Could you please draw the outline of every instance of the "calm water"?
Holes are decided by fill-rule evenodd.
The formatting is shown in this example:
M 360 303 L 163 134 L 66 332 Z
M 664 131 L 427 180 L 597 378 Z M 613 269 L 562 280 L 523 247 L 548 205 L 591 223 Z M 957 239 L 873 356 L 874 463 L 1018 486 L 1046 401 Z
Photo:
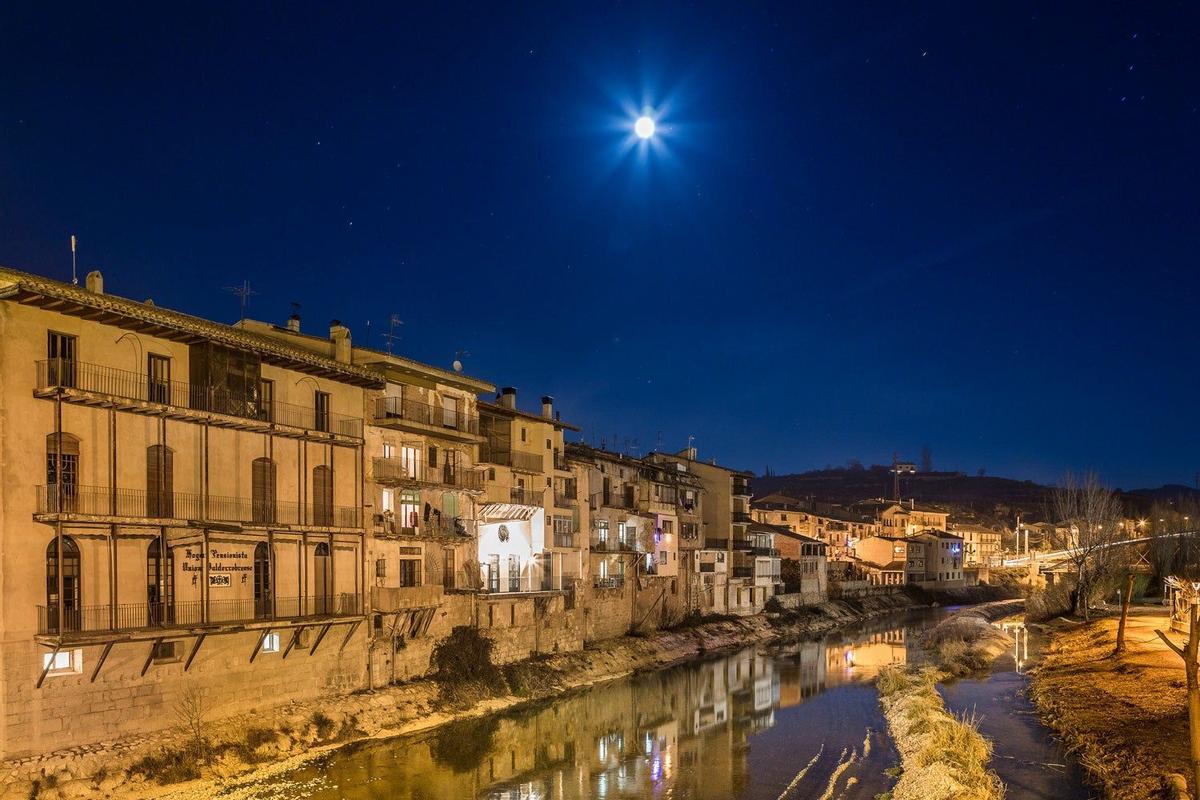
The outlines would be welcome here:
M 903 613 L 819 640 L 782 647 L 749 648 L 732 655 L 634 676 L 514 712 L 447 726 L 426 734 L 350 746 L 262 787 L 258 797 L 291 800 L 486 798 L 498 800 L 570 800 L 586 798 L 752 798 L 802 800 L 821 797 L 870 800 L 893 784 L 884 771 L 898 762 L 871 683 L 881 665 L 918 659 L 917 634 L 947 612 L 935 610 Z M 961 682 L 945 690 L 952 708 L 975 708 L 984 715 L 983 730 L 997 738 L 995 768 L 1010 785 L 1009 798 L 1087 798 L 1076 769 L 1068 763 L 1017 693 L 1025 681 L 1011 659 L 985 680 Z

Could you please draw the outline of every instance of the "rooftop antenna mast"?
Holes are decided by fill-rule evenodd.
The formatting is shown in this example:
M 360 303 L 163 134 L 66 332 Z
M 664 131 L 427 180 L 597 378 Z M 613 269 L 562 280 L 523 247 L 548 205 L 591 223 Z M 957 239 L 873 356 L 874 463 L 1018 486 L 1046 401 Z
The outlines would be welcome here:
M 70 245 L 72 257 L 72 284 L 78 286 L 76 262 L 76 256 L 77 242 L 75 234 L 70 234 Z
M 386 348 L 387 354 L 392 354 L 393 345 L 395 341 L 401 337 L 396 332 L 397 327 L 404 324 L 397 314 L 392 314 L 389 319 L 389 332 L 383 335 L 387 343 Z
M 229 292 L 239 297 L 240 303 L 240 314 L 239 321 L 244 321 L 246 316 L 246 311 L 250 297 L 259 293 L 251 289 L 248 280 L 244 280 L 242 286 L 230 286 L 224 287 L 225 291 Z

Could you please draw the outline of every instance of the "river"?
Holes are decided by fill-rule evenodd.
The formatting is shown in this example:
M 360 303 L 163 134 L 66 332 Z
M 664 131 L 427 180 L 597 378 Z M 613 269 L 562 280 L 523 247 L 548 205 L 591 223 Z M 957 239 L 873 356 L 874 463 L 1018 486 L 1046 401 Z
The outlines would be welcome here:
M 347 746 L 259 787 L 254 797 L 264 800 L 431 800 L 435 798 L 486 798 L 490 800 L 569 800 L 588 798 L 644 798 L 782 800 L 872 800 L 895 782 L 885 772 L 899 762 L 879 708 L 872 680 L 884 664 L 918 662 L 923 655 L 915 639 L 948 611 L 934 609 L 899 613 L 812 641 L 782 646 L 750 647 L 735 653 L 625 678 L 502 714 L 451 724 L 423 734 Z M 1031 644 L 1036 658 L 1036 634 L 1020 629 L 1017 652 L 1000 659 L 989 676 L 942 687 L 950 709 L 982 714 L 981 729 L 995 741 L 994 768 L 1010 787 L 1008 798 L 1088 799 L 1079 770 L 1038 721 L 1022 692 Z

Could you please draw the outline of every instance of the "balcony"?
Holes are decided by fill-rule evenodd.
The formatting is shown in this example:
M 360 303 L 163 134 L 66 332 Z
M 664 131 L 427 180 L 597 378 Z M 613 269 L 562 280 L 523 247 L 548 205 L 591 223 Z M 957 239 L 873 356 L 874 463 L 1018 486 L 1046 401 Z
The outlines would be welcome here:
M 483 446 L 480 450 L 480 461 L 496 465 L 507 466 L 514 470 L 529 473 L 543 473 L 544 458 L 542 454 L 521 452 L 506 450 L 499 450 L 493 447 Z
M 266 600 L 209 600 L 206 611 L 203 601 L 178 601 L 171 603 L 145 603 L 85 606 L 64 609 L 62 635 L 147 630 L 184 627 L 190 628 L 242 624 L 260 621 L 292 621 L 310 618 L 353 617 L 363 614 L 362 598 L 354 593 L 331 596 L 275 598 Z M 59 635 L 58 607 L 38 605 L 37 610 L 37 631 L 39 635 Z
M 564 471 L 570 471 L 570 467 L 566 458 L 560 454 L 555 456 L 553 460 L 553 466 L 555 470 Z
M 475 440 L 479 435 L 479 418 L 477 414 L 465 412 L 461 409 L 444 407 L 398 397 L 383 397 L 376 400 L 374 419 L 377 425 L 406 429 L 422 433 L 446 435 L 456 439 Z
M 463 518 L 449 518 L 432 515 L 427 519 L 416 519 L 416 524 L 404 525 L 390 511 L 376 516 L 376 535 L 394 536 L 401 539 L 424 540 L 435 540 L 440 541 L 461 539 L 471 535 L 468 525 L 471 521 Z
M 736 524 L 752 523 L 752 517 L 749 511 L 732 511 L 732 522 Z
M 371 587 L 371 610 L 385 613 L 401 611 L 414 608 L 422 608 L 439 603 L 443 597 L 444 589 L 441 582 L 409 587 Z
M 556 491 L 554 494 L 554 505 L 561 508 L 573 508 L 577 503 L 577 496 L 575 492 L 561 493 Z
M 734 578 L 753 578 L 754 568 L 750 566 L 733 566 L 732 573 Z
M 744 479 L 735 478 L 732 482 L 732 487 L 731 491 L 732 495 L 750 497 L 752 493 L 750 487 L 749 482 Z
M 597 536 L 592 536 L 590 540 L 590 548 L 593 552 L 626 553 L 638 552 L 639 550 L 635 542 L 628 540 L 622 540 L 617 537 L 613 537 L 601 538 Z
M 484 473 L 479 471 L 460 466 L 455 467 L 445 464 L 439 467 L 404 462 L 400 459 L 379 457 L 373 460 L 373 476 L 377 483 L 395 486 L 411 486 L 420 485 L 452 487 L 471 492 L 482 492 L 484 488 Z
M 538 506 L 542 505 L 544 489 L 532 489 L 520 487 L 511 487 L 509 495 L 511 503 L 521 505 L 529 505 Z
M 358 507 L 310 505 L 277 501 L 273 503 L 250 499 L 177 492 L 161 492 L 103 487 L 64 485 L 61 499 L 55 485 L 36 486 L 36 515 L 61 514 L 74 517 L 126 518 L 171 521 L 186 521 L 235 523 L 255 526 L 284 525 L 353 528 L 361 528 L 361 511 Z
M 733 541 L 733 550 L 738 551 L 751 552 L 754 548 L 754 543 L 752 540 L 735 538 Z
M 326 410 L 274 401 L 266 401 L 257 392 L 241 393 L 222 387 L 194 385 L 185 382 L 152 379 L 146 374 L 81 362 L 54 359 L 36 361 L 36 395 L 48 397 L 61 390 L 64 400 L 142 413 L 160 413 L 173 418 L 191 419 L 225 427 L 270 430 L 281 435 L 318 437 L 322 434 L 362 439 L 362 421 L 360 417 L 332 413 Z
M 730 541 L 726 538 L 704 538 L 704 549 L 711 550 L 727 550 Z
M 770 547 L 761 547 L 755 546 L 750 549 L 751 553 L 756 556 L 761 556 L 778 557 L 780 553 L 778 549 Z
M 560 548 L 575 548 L 575 531 L 566 532 L 562 531 L 555 531 L 553 534 L 553 546 Z
M 602 492 L 599 494 L 600 504 L 604 507 L 626 510 L 631 510 L 635 509 L 637 505 L 634 492 L 633 487 L 626 487 L 626 491 L 616 491 Z
M 619 589 L 623 587 L 625 579 L 623 575 L 616 576 L 599 577 L 594 580 L 594 588 L 609 589 Z

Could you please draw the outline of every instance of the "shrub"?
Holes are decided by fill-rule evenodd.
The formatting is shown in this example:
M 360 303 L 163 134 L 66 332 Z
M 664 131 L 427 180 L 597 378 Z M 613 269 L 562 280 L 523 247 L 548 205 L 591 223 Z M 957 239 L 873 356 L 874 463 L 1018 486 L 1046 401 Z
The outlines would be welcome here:
M 163 785 L 196 779 L 200 777 L 199 765 L 201 760 L 186 749 L 164 749 L 155 754 L 149 754 L 131 765 L 131 772 L 139 773 Z
M 492 641 L 482 635 L 474 627 L 460 626 L 453 629 L 450 635 L 437 644 L 431 656 L 434 680 L 438 682 L 443 701 L 458 705 L 468 704 L 487 697 L 505 693 L 507 689 L 503 675 L 492 659 Z
M 313 714 L 311 720 L 316 730 L 318 739 L 323 740 L 329 738 L 334 731 L 336 724 L 333 720 L 322 712 L 318 711 Z

